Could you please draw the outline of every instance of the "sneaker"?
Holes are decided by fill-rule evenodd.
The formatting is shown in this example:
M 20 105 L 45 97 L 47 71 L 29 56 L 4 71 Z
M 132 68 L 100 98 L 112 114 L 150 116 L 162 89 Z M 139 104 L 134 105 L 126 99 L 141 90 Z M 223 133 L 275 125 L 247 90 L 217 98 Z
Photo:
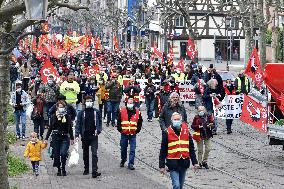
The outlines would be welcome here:
M 112 127 L 115 127 L 116 126 L 115 123 L 111 123 Z
M 128 167 L 128 169 L 133 170 L 135 170 L 135 168 L 133 164 L 130 164 Z
M 226 132 L 228 133 L 226 134 L 231 134 L 233 132 L 230 130 Z
M 98 178 L 96 177 L 101 176 L 101 173 L 97 172 L 93 172 L 95 173 L 92 173 L 92 178 Z
M 202 165 L 203 164 L 199 163 L 199 168 L 202 169 Z
M 62 173 L 60 169 L 58 169 L 57 176 L 62 176 Z
M 109 123 L 106 123 L 106 127 L 109 127 Z
M 103 123 L 107 123 L 107 119 L 105 117 L 103 120 Z
M 205 169 L 209 169 L 209 167 L 207 163 L 208 162 L 203 162 L 202 165 Z
M 147 120 L 150 122 L 152 122 L 152 119 Z
M 216 131 L 212 131 L 212 135 L 217 135 L 217 132 Z
M 22 136 L 22 139 L 25 140 L 27 138 L 24 136 Z
M 88 175 L 89 174 L 89 170 L 84 170 L 83 175 Z
M 35 176 L 39 176 L 39 173 L 37 169 L 35 172 Z
M 18 135 L 15 137 L 18 139 L 22 138 Z
M 123 161 L 121 161 L 120 166 L 120 167 L 124 167 L 125 162 Z
M 65 170 L 62 170 L 62 176 L 67 176 L 67 174 Z

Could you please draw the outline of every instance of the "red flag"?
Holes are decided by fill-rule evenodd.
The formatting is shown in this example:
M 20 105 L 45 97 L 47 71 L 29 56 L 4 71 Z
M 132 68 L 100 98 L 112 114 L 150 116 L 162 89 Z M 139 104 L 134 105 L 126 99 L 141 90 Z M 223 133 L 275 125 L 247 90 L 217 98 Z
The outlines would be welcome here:
M 96 75 L 99 71 L 98 65 L 97 67 L 96 65 L 92 67 L 88 67 L 86 70 L 86 75 L 89 77 L 94 76 L 92 77 L 96 77 Z
M 176 68 L 180 68 L 181 72 L 184 72 L 184 61 L 182 57 L 176 66 Z
M 45 62 L 40 71 L 41 75 L 41 78 L 44 83 L 46 83 L 49 75 L 53 75 L 56 81 L 60 80 L 59 74 L 58 73 L 56 69 L 52 64 L 49 59 L 46 59 Z
M 119 50 L 119 46 L 116 35 L 114 35 L 113 39 L 114 49 L 117 53 Z
M 245 71 L 245 74 L 253 80 L 258 88 L 261 89 L 261 87 L 263 80 L 263 74 L 257 50 L 258 49 L 254 48 L 251 55 Z
M 101 42 L 99 37 L 97 37 L 95 49 L 100 50 L 101 50 Z
M 170 46 L 169 51 L 169 52 L 167 56 L 169 59 L 169 60 L 173 60 L 174 56 L 173 50 Z
M 32 44 L 32 50 L 33 52 L 37 51 L 36 44 L 36 37 L 33 37 Z
M 244 99 L 243 105 L 242 108 L 242 114 L 240 118 L 240 120 L 252 126 L 262 132 L 267 132 L 267 108 L 262 106 L 261 103 L 257 102 L 249 96 L 245 94 Z
M 187 56 L 191 57 L 192 60 L 195 60 L 193 59 L 197 56 L 197 52 L 195 46 L 195 45 L 192 39 L 189 37 L 187 44 Z
M 155 55 L 161 58 L 163 57 L 163 53 L 155 46 L 154 45 L 153 51 L 154 55 Z

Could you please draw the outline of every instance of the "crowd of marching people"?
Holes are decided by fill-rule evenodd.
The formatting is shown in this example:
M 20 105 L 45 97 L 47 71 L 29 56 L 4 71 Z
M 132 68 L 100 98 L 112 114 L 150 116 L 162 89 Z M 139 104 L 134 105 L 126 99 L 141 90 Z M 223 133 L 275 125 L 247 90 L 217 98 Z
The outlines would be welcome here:
M 181 68 L 177 68 L 174 63 L 167 62 L 151 61 L 145 51 L 143 57 L 136 53 L 125 51 L 119 52 L 94 50 L 85 52 L 79 52 L 73 55 L 68 53 L 57 59 L 46 54 L 39 58 L 33 53 L 29 51 L 21 52 L 22 56 L 10 61 L 11 98 L 16 120 L 16 135 L 18 139 L 26 139 L 26 129 L 27 109 L 29 105 L 34 104 L 31 116 L 34 126 L 34 131 L 30 135 L 30 139 L 25 152 L 25 157 L 30 157 L 34 172 L 37 176 L 41 152 L 49 142 L 52 149 L 53 166 L 58 169 L 57 176 L 66 176 L 66 163 L 68 155 L 69 146 L 74 144 L 81 136 L 84 165 L 84 175 L 89 174 L 89 149 L 91 145 L 92 157 L 92 175 L 94 179 L 102 174 L 98 172 L 98 157 L 97 153 L 98 145 L 98 136 L 103 131 L 103 122 L 106 127 L 116 127 L 121 134 L 121 158 L 120 167 L 124 167 L 127 160 L 127 148 L 129 142 L 130 146 L 129 160 L 127 167 L 131 170 L 135 169 L 134 165 L 136 142 L 136 136 L 143 128 L 142 124 L 146 120 L 151 123 L 156 117 L 160 124 L 162 135 L 161 147 L 159 161 L 159 167 L 162 174 L 169 171 L 172 179 L 173 188 L 182 188 L 186 171 L 190 164 L 190 159 L 195 169 L 203 167 L 209 169 L 207 162 L 210 150 L 210 139 L 217 134 L 218 122 L 213 110 L 213 104 L 221 101 L 225 96 L 242 93 L 247 94 L 250 88 L 248 79 L 241 72 L 235 81 L 230 80 L 224 81 L 212 65 L 204 72 L 203 66 L 192 61 Z M 177 81 L 184 81 L 189 79 L 194 87 L 196 112 L 187 112 L 180 98 Z M 50 61 L 57 71 L 59 76 L 49 74 L 45 83 L 40 71 L 46 60 Z M 137 79 L 147 79 L 146 86 L 143 91 L 147 114 L 147 118 L 142 117 L 140 109 L 142 104 L 140 95 L 142 91 Z M 232 134 L 232 119 L 226 119 L 227 134 Z M 90 76 L 86 71 L 90 67 L 97 67 L 97 73 Z M 196 114 L 191 124 L 187 117 L 187 113 Z M 197 156 L 196 158 L 193 140 L 197 142 Z M 154 84 L 152 80 L 160 80 L 159 86 Z

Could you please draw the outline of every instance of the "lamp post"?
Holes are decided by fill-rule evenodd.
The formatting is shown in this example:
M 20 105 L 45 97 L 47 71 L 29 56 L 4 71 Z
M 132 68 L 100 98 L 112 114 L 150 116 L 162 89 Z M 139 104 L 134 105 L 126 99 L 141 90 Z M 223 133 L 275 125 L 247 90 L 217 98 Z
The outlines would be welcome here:
M 47 15 L 48 1 L 49 0 L 25 0 L 26 12 L 26 19 L 29 20 L 46 20 Z
M 229 15 L 228 18 L 227 16 L 225 20 L 226 28 L 226 34 L 227 42 L 226 40 L 227 51 L 226 49 L 227 57 L 227 64 L 226 68 L 228 72 L 229 70 L 229 56 L 228 58 L 229 54 L 229 45 L 228 32 L 230 28 L 231 24 L 231 18 Z

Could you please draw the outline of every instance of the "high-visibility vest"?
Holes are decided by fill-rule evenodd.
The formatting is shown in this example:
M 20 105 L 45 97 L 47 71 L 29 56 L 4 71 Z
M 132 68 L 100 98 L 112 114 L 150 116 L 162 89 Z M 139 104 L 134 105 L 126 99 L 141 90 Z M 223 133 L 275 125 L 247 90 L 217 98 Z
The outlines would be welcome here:
M 178 159 L 182 158 L 185 159 L 190 157 L 189 150 L 189 130 L 186 124 L 187 123 L 182 123 L 180 134 L 180 136 L 177 136 L 172 127 L 173 126 L 168 127 L 167 131 L 168 135 L 168 144 L 167 159 Z
M 135 102 L 139 102 L 140 100 L 140 98 L 139 93 L 135 93 L 131 95 L 131 97 L 133 97 L 134 101 Z M 125 100 L 125 102 L 127 102 L 130 96 L 130 95 L 129 93 L 126 93 Z
M 121 85 L 123 85 L 123 78 L 120 74 L 117 79 L 118 83 Z
M 121 111 L 121 119 L 122 133 L 128 135 L 132 135 L 136 134 L 138 120 L 139 118 L 139 113 L 140 113 L 138 109 L 136 109 L 136 114 L 132 115 L 132 116 L 129 121 L 128 118 L 128 113 L 126 108 L 121 108 L 120 113 Z
M 241 79 L 238 77 L 236 78 L 238 82 L 237 81 L 238 85 L 239 86 L 235 86 L 237 87 L 237 92 L 240 92 L 241 90 Z M 246 92 L 248 92 L 248 89 L 249 85 L 248 87 L 249 81 L 249 80 L 246 76 L 245 79 Z

